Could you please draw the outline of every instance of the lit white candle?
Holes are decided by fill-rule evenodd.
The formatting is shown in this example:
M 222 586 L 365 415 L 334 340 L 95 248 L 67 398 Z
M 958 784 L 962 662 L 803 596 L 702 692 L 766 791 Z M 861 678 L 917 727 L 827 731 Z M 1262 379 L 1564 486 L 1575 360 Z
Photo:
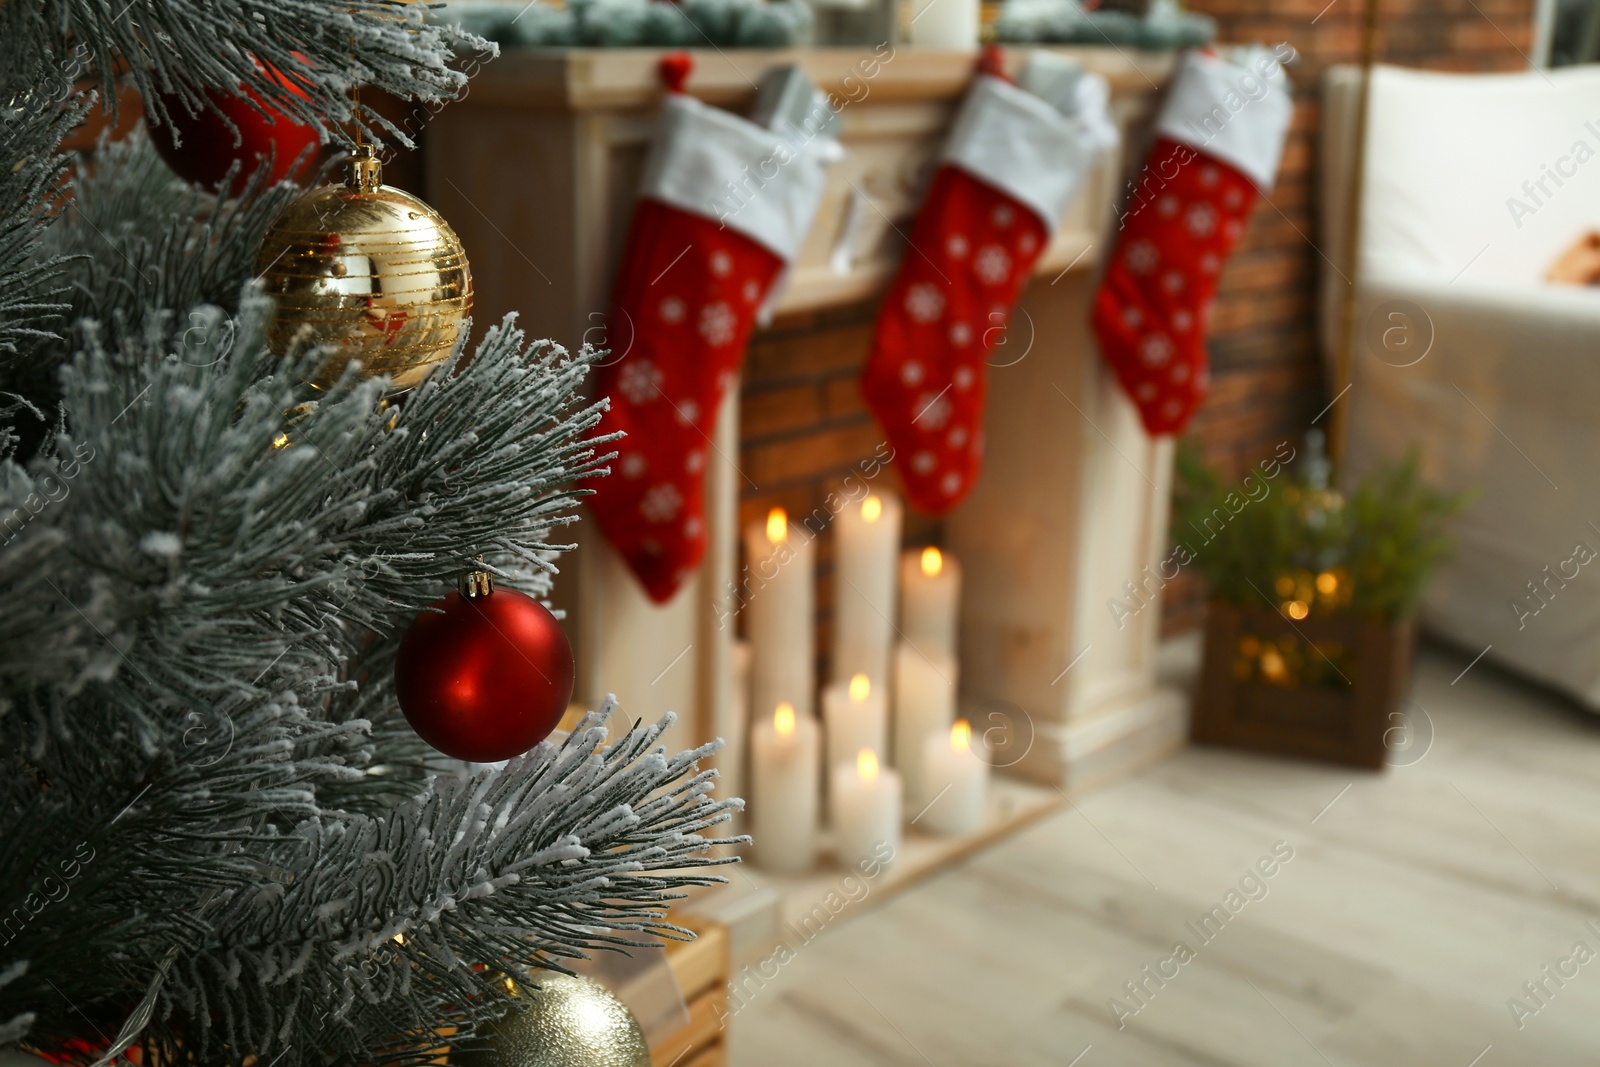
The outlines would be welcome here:
M 966 720 L 957 720 L 947 736 L 931 735 L 925 738 L 919 794 L 912 801 L 912 806 L 921 813 L 917 826 L 930 833 L 953 835 L 976 833 L 984 823 L 988 778 L 988 766 L 977 752 L 972 751 L 972 731 Z
M 888 740 L 887 703 L 882 685 L 874 686 L 867 675 L 858 672 L 847 685 L 834 684 L 823 691 L 823 705 L 826 735 L 827 766 L 831 767 L 853 761 L 863 748 L 886 753 Z
M 955 661 L 928 656 L 902 641 L 895 650 L 894 730 L 894 765 L 904 777 L 908 796 L 922 796 L 922 764 L 925 751 L 925 739 L 931 736 L 945 738 L 955 717 L 957 669 Z
M 899 499 L 889 494 L 871 494 L 840 512 L 835 521 L 835 583 L 832 679 L 842 683 L 857 674 L 865 674 L 881 687 L 888 676 L 896 605 L 896 560 L 899 554 L 903 509 Z
M 916 47 L 948 49 L 974 49 L 979 41 L 979 0 L 912 0 L 912 19 L 909 29 L 910 44 Z
M 883 844 L 888 846 L 888 856 L 900 851 L 902 811 L 902 781 L 894 770 L 881 767 L 876 753 L 867 747 L 861 750 L 854 762 L 835 766 L 832 770 L 830 795 L 836 860 L 841 866 L 853 867 L 862 860 L 884 856 Z
M 753 524 L 744 532 L 749 571 L 744 592 L 748 639 L 751 645 L 750 696 L 752 708 L 767 709 L 789 702 L 803 719 L 815 717 L 814 594 L 814 546 L 807 531 L 789 522 L 783 508 L 773 508 L 765 523 Z
M 771 721 L 760 722 L 752 732 L 752 766 L 750 797 L 750 825 L 754 843 L 754 858 L 760 867 L 780 873 L 798 873 L 810 869 L 814 862 L 819 811 L 820 745 L 819 726 L 813 717 L 798 717 L 792 705 L 785 703 L 778 705 Z
M 900 617 L 902 636 L 930 658 L 957 660 L 957 635 L 962 573 L 958 560 L 937 548 L 930 546 L 919 550 L 910 550 L 902 555 L 900 567 L 901 604 Z

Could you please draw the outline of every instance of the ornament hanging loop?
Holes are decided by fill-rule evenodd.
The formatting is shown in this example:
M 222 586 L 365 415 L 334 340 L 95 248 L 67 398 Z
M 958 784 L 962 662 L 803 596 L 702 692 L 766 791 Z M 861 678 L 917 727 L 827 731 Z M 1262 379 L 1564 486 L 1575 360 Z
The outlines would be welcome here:
M 490 573 L 480 570 L 465 572 L 459 579 L 458 588 L 461 595 L 468 600 L 492 594 L 494 590 L 493 578 Z
M 374 192 L 381 186 L 383 178 L 382 165 L 372 145 L 363 143 L 354 147 L 346 161 L 346 187 L 352 190 L 362 192 Z

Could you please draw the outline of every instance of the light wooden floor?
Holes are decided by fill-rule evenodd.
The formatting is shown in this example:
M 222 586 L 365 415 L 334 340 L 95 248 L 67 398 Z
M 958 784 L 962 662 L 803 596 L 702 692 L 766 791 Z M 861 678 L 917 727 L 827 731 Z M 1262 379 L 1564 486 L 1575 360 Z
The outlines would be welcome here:
M 1414 697 L 1434 723 L 1433 747 L 1418 761 L 1380 776 L 1194 748 L 1133 780 L 1108 789 L 879 908 L 852 902 L 765 985 L 749 977 L 731 1031 L 734 1067 L 892 1065 L 1085 1067 L 1206 1065 L 1380 1067 L 1557 1067 L 1600 1064 L 1600 955 L 1559 986 L 1544 974 L 1582 943 L 1600 953 L 1600 720 L 1479 664 L 1451 685 L 1470 657 L 1429 649 L 1421 660 Z M 1294 857 L 1206 944 L 1190 928 L 1281 840 Z M 1182 967 L 1119 1032 L 1106 1005 L 1113 996 L 1136 1008 L 1122 986 L 1169 955 L 1180 940 L 1196 951 Z M 1540 979 L 1551 992 L 1546 1006 L 1517 1025 L 1506 1002 Z

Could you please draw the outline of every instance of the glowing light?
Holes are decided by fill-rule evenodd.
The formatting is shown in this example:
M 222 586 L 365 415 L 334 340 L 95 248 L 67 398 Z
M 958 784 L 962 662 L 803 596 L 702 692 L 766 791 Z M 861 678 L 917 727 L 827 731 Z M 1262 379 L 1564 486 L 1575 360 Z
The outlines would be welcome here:
M 941 551 L 936 547 L 929 546 L 921 552 L 920 566 L 923 574 L 929 577 L 935 577 L 941 573 L 943 565 L 943 559 Z
M 1280 681 L 1286 678 L 1288 673 L 1286 663 L 1276 649 L 1269 646 L 1262 654 L 1260 660 L 1262 672 L 1269 680 Z
M 791 703 L 785 702 L 777 706 L 774 717 L 774 728 L 780 737 L 789 737 L 794 733 L 796 722 L 795 710 Z
M 1285 597 L 1292 596 L 1295 590 L 1295 582 L 1293 577 L 1285 575 L 1276 579 L 1275 584 L 1275 588 L 1279 595 Z
M 870 695 L 871 689 L 870 679 L 863 673 L 858 673 L 852 676 L 848 687 L 850 699 L 854 702 L 862 702 Z
M 868 523 L 875 523 L 882 515 L 883 509 L 882 500 L 874 495 L 870 495 L 862 502 L 861 515 L 864 521 Z
M 782 543 L 787 539 L 788 531 L 788 524 L 786 511 L 780 507 L 774 507 L 769 512 L 766 524 L 766 534 L 770 543 L 776 545 Z
M 872 782 L 878 777 L 880 768 L 877 754 L 870 748 L 864 748 L 858 753 L 857 764 L 858 776 L 862 782 Z
M 1306 618 L 1309 613 L 1309 607 L 1304 601 L 1294 600 L 1287 604 L 1285 609 L 1287 613 L 1292 619 L 1299 620 Z
M 396 943 L 403 946 L 405 943 L 405 938 L 403 932 L 398 932 L 393 936 L 392 940 Z
M 1335 593 L 1339 584 L 1338 576 L 1331 572 L 1323 572 L 1316 577 L 1316 587 L 1319 592 L 1325 595 L 1331 595 Z
M 273 447 L 279 449 L 286 447 L 289 443 L 289 438 L 286 432 L 281 432 L 273 438 L 272 443 Z
M 952 725 L 950 740 L 952 749 L 958 751 L 965 751 L 970 749 L 972 730 L 967 720 L 958 720 Z

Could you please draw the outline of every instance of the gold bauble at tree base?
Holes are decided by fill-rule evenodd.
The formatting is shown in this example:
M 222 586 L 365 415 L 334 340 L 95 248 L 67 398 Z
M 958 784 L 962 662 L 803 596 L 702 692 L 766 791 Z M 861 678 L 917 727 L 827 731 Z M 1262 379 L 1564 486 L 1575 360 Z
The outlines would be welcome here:
M 295 345 L 328 345 L 331 353 L 310 384 L 323 389 L 335 383 L 351 360 L 359 360 L 363 377 L 389 376 L 394 394 L 415 387 L 439 364 L 450 359 L 471 315 L 473 292 L 470 269 L 459 238 L 438 211 L 408 193 L 382 184 L 381 166 L 369 144 L 352 151 L 345 183 L 315 189 L 287 206 L 266 230 L 254 267 L 276 304 L 267 345 L 281 357 Z
M 586 978 L 550 972 L 539 975 L 536 987 L 519 983 L 515 987 L 521 1010 L 514 1010 L 483 1034 L 473 1048 L 453 1048 L 449 1055 L 451 1067 L 651 1067 L 650 1053 L 643 1031 L 631 1011 L 602 985 Z

